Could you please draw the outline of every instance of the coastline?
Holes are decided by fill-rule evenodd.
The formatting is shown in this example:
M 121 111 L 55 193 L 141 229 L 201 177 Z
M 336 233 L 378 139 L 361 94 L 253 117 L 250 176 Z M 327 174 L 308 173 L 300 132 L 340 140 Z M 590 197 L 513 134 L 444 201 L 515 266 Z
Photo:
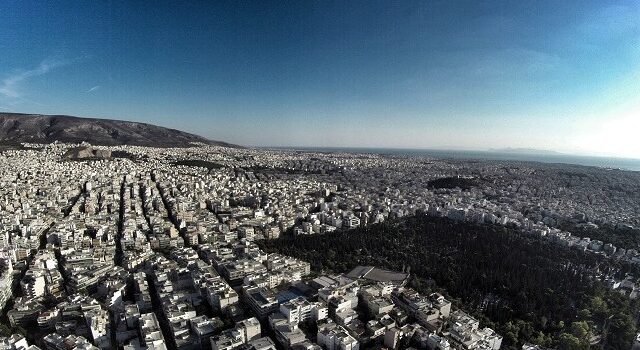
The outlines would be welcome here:
M 583 166 L 588 166 L 606 169 L 613 169 L 638 172 L 640 171 L 640 159 L 619 158 L 594 156 L 584 156 L 564 154 L 560 153 L 556 154 L 544 154 L 490 151 L 435 150 L 431 149 L 412 149 L 378 148 L 342 147 L 263 147 L 267 149 L 282 150 L 294 150 L 308 152 L 322 152 L 365 153 L 387 155 L 424 156 L 443 159 L 466 160 L 520 161 L 521 162 L 533 162 L 551 164 L 561 164 Z

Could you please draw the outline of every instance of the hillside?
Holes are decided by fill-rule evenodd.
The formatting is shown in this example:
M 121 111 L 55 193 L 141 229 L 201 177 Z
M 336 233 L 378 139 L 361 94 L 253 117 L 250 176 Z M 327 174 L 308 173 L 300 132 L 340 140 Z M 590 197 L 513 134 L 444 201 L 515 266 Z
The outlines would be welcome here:
M 41 115 L 10 113 L 0 113 L 0 143 L 14 144 L 22 142 L 39 143 L 51 143 L 55 141 L 70 143 L 79 143 L 84 141 L 96 145 L 129 145 L 159 147 L 183 147 L 188 146 L 193 142 L 197 142 L 228 147 L 239 147 L 224 142 L 209 140 L 200 136 L 181 131 L 143 123 L 105 119 L 83 118 L 61 115 Z
M 542 346 L 563 349 L 589 349 L 588 341 L 574 333 L 574 328 L 588 324 L 588 333 L 606 336 L 607 349 L 629 349 L 636 335 L 635 318 L 640 307 L 637 300 L 631 300 L 616 291 L 608 290 L 597 277 L 599 273 L 623 278 L 629 271 L 636 271 L 637 267 L 583 251 L 562 247 L 546 241 L 523 235 L 515 228 L 490 225 L 477 225 L 421 215 L 386 222 L 354 230 L 312 235 L 285 236 L 275 240 L 265 240 L 256 242 L 268 253 L 278 252 L 307 261 L 315 271 L 330 270 L 344 274 L 357 266 L 368 265 L 399 271 L 406 267 L 410 268 L 411 276 L 410 286 L 425 294 L 435 291 L 448 295 L 454 304 L 472 313 L 483 325 L 494 329 L 504 337 L 502 349 L 521 349 L 524 343 L 535 343 Z

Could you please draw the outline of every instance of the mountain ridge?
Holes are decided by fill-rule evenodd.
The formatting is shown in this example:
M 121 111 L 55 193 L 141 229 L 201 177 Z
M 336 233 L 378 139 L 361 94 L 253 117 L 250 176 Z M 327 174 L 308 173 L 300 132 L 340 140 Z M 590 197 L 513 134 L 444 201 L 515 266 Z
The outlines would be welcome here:
M 239 148 L 240 146 L 220 141 L 210 140 L 201 136 L 179 130 L 147 123 L 110 119 L 88 118 L 65 115 L 51 115 L 1 112 L 0 117 L 0 142 L 9 143 L 51 143 L 57 141 L 67 143 L 76 143 L 87 142 L 94 145 L 116 146 L 122 145 L 158 147 L 185 147 L 190 146 L 194 143 L 201 143 L 218 146 Z
M 519 148 L 508 147 L 504 148 L 492 148 L 488 150 L 488 152 L 499 153 L 519 154 L 528 155 L 566 155 L 566 154 L 552 150 L 532 148 Z

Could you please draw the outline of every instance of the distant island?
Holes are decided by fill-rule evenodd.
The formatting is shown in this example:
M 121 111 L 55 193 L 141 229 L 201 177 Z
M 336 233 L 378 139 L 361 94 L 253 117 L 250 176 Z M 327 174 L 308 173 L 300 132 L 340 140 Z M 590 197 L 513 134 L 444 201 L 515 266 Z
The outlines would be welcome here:
M 566 154 L 559 152 L 551 150 L 546 150 L 530 148 L 514 148 L 508 147 L 506 148 L 502 148 L 492 149 L 494 148 L 488 150 L 489 152 L 498 153 L 520 154 L 531 155 L 552 155 L 557 156 L 562 155 L 566 155 Z

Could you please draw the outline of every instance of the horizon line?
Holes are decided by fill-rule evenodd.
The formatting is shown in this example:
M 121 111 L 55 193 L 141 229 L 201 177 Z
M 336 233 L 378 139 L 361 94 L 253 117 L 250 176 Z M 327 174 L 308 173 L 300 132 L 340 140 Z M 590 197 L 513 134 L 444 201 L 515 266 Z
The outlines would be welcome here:
M 246 147 L 263 149 L 284 150 L 321 150 L 325 149 L 329 150 L 333 149 L 338 150 L 342 149 L 351 150 L 395 150 L 400 151 L 404 150 L 411 151 L 427 151 L 450 152 L 475 152 L 491 154 L 491 153 L 500 154 L 527 155 L 548 156 L 571 157 L 586 157 L 610 159 L 618 159 L 623 160 L 640 161 L 640 158 L 616 156 L 614 155 L 601 155 L 582 153 L 575 153 L 552 150 L 553 149 L 543 149 L 524 147 L 512 147 L 490 148 L 475 149 L 455 148 L 423 147 L 395 147 L 363 146 L 283 146 L 267 145 L 263 146 L 257 145 L 247 145 Z M 518 150 L 527 151 L 532 151 L 528 153 L 526 152 L 519 153 Z M 371 153 L 378 153 L 376 152 L 368 152 Z M 507 151 L 512 150 L 516 152 Z

